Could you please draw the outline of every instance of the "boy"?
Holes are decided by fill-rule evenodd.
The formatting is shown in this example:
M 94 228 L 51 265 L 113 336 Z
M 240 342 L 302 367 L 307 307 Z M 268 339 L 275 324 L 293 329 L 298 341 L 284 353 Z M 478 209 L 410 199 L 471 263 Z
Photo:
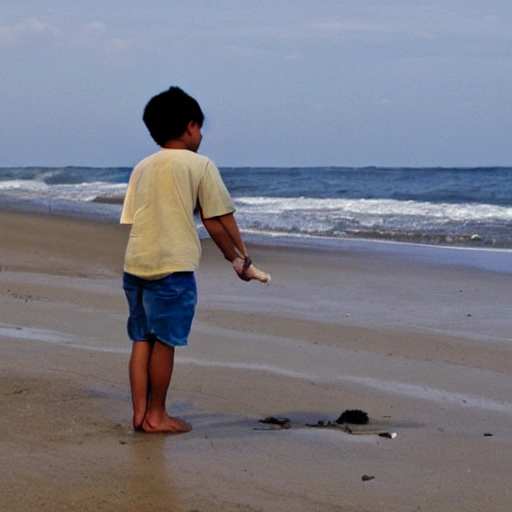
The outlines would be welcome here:
M 204 224 L 211 237 L 242 280 L 258 279 L 267 283 L 271 279 L 252 265 L 233 215 L 233 203 L 216 167 L 210 159 L 197 154 L 202 137 L 201 132 L 204 116 L 196 100 L 177 87 L 172 87 L 149 100 L 144 111 L 143 119 L 152 137 L 162 149 L 138 163 L 131 174 L 121 216 L 121 224 L 132 224 L 125 255 L 123 285 L 129 307 L 128 334 L 133 343 L 129 366 L 129 372 L 133 409 L 133 428 L 140 431 L 178 434 L 190 431 L 191 425 L 179 418 L 171 417 L 166 412 L 165 402 L 173 371 L 175 347 L 186 345 L 195 310 L 197 295 L 194 272 L 198 267 L 201 254 L 201 248 L 194 221 L 194 211 L 198 208 Z

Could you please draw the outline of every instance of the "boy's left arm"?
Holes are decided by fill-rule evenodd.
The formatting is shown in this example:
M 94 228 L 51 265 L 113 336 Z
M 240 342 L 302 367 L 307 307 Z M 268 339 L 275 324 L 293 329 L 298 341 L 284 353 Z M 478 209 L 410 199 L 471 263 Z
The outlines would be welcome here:
M 245 281 L 249 281 L 255 279 L 265 284 L 270 284 L 271 276 L 255 267 L 252 263 L 242 239 L 235 219 L 232 213 L 208 219 L 204 218 L 201 211 L 201 217 L 204 225 L 213 240 L 228 260 L 232 263 L 233 267 L 239 278 Z
M 229 213 L 218 217 L 219 222 L 220 222 L 231 239 L 238 253 L 238 255 L 248 260 L 249 255 L 242 238 L 239 229 L 233 213 Z
M 237 269 L 241 269 L 240 265 L 235 265 L 234 263 L 237 258 L 245 259 L 245 255 L 248 257 L 247 252 L 243 243 L 235 220 L 232 214 L 227 214 L 232 217 L 232 221 L 227 220 L 227 225 L 233 227 L 233 222 L 236 227 L 235 236 L 238 232 L 238 237 L 245 254 L 241 257 L 240 251 L 231 234 L 225 226 L 225 223 L 221 220 L 224 216 L 205 219 L 203 216 L 202 211 L 200 213 L 203 225 L 214 242 L 221 251 L 226 259 L 232 263 L 238 276 L 243 280 L 248 281 L 252 278 L 246 276 L 242 268 L 241 272 Z

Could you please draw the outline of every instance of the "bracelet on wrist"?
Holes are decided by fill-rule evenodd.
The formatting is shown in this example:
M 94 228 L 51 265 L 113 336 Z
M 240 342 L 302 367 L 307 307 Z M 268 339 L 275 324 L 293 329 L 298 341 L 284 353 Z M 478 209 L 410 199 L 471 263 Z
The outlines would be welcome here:
M 245 256 L 244 259 L 244 263 L 243 268 L 245 272 L 248 268 L 249 268 L 252 263 L 252 262 L 249 256 Z

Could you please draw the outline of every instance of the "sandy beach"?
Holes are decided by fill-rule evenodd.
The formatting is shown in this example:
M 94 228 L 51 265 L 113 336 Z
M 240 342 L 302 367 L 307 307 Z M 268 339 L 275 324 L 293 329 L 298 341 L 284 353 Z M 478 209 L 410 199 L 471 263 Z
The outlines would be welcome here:
M 512 330 L 511 299 L 512 273 L 471 264 L 486 253 L 445 248 L 411 249 L 394 244 L 349 244 L 342 250 L 253 245 L 249 248 L 255 264 L 273 275 L 272 286 L 241 282 L 209 240 L 203 243 L 203 261 L 198 273 L 199 305 L 188 347 L 178 351 L 168 410 L 193 424 L 193 431 L 183 436 L 150 435 L 132 432 L 127 367 L 130 345 L 125 332 L 126 306 L 121 287 L 122 262 L 127 229 L 118 225 L 46 216 L 0 212 L 0 402 L 1 508 L 7 512 L 35 511 L 276 512 L 380 512 L 384 511 L 503 512 L 511 510 Z M 365 427 L 352 426 L 353 432 L 305 426 L 335 420 L 346 409 L 363 409 L 371 419 Z M 268 416 L 289 417 L 292 429 L 272 429 L 258 421 Z M 501 267 L 512 261 L 512 252 L 499 253 Z M 377 435 L 384 432 L 397 434 L 393 439 Z

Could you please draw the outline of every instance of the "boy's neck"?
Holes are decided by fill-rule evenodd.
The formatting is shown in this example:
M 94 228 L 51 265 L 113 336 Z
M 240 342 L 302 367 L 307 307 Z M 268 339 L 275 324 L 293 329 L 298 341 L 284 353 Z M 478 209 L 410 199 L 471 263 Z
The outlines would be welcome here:
M 179 139 L 174 139 L 169 141 L 163 145 L 161 147 L 165 149 L 183 149 L 185 150 L 190 149 L 189 148 L 185 142 Z
M 202 140 L 201 127 L 198 123 L 191 121 L 187 124 L 187 129 L 178 137 L 171 139 L 165 143 L 162 147 L 166 149 L 174 149 L 189 150 L 196 153 Z

